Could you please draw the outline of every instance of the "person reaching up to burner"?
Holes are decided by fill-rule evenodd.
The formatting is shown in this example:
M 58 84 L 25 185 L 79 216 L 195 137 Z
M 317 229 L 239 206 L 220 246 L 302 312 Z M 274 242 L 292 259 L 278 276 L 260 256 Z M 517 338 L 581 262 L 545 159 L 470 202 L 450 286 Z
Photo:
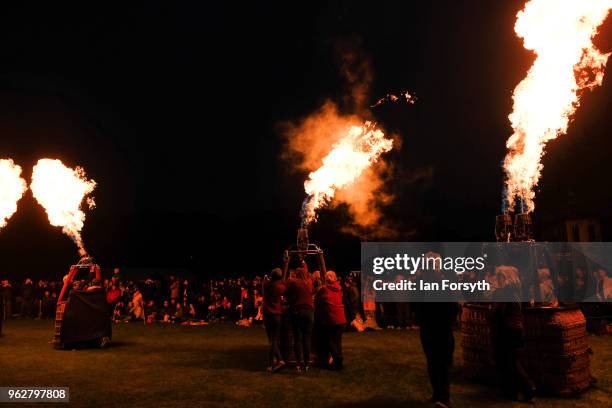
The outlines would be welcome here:
M 282 316 L 282 305 L 286 289 L 285 283 L 282 279 L 283 274 L 281 268 L 276 268 L 272 270 L 270 279 L 264 284 L 262 309 L 264 325 L 269 342 L 268 365 L 268 372 L 275 373 L 284 367 L 285 363 L 280 351 L 280 343 Z
M 293 333 L 294 351 L 297 363 L 296 368 L 298 372 L 309 370 L 311 343 L 311 338 L 314 320 L 314 287 L 312 281 L 311 276 L 305 268 L 302 266 L 295 270 L 295 277 L 288 280 L 287 287 L 287 296 Z

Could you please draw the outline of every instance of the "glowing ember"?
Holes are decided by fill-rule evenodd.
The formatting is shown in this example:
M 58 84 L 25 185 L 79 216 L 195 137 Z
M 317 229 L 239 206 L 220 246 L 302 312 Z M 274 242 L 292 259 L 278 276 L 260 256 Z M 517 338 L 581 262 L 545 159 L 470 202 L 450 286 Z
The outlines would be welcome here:
M 17 210 L 17 204 L 27 189 L 26 181 L 21 176 L 22 168 L 15 164 L 12 159 L 2 159 L 0 162 L 0 229 L 6 225 L 8 220 Z
M 394 103 L 402 100 L 411 105 L 415 104 L 417 99 L 416 96 L 412 95 L 407 91 L 399 94 L 399 96 L 394 94 L 388 93 L 384 97 L 380 98 L 372 105 L 369 106 L 372 108 L 377 107 L 388 102 Z
M 578 1 L 532 0 L 517 15 L 515 31 L 524 41 L 524 48 L 534 51 L 537 57 L 523 81 L 518 84 L 513 93 L 513 111 L 509 116 L 514 132 L 507 142 L 508 153 L 504 161 L 506 176 L 506 197 L 508 208 L 513 210 L 516 196 L 521 199 L 524 211 L 534 211 L 534 188 L 537 184 L 543 167 L 541 161 L 546 143 L 566 132 L 569 122 L 579 103 L 579 91 L 601 85 L 605 67 L 609 54 L 603 54 L 594 47 L 592 40 L 612 7 L 612 0 L 582 0 Z
M 392 149 L 393 143 L 392 139 L 386 139 L 384 133 L 371 122 L 366 122 L 362 125 L 349 127 L 346 135 L 333 145 L 332 150 L 322 159 L 323 165 L 309 174 L 309 179 L 304 183 L 305 190 L 308 195 L 303 204 L 302 211 L 302 221 L 304 225 L 316 219 L 316 210 L 330 201 L 334 196 L 335 191 L 351 184 L 371 165 L 377 161 L 380 155 Z
M 80 233 L 84 225 L 85 215 L 81 208 L 82 203 L 85 198 L 89 208 L 96 206 L 93 199 L 86 196 L 94 190 L 96 185 L 95 181 L 86 179 L 84 170 L 79 167 L 72 169 L 65 166 L 60 160 L 40 159 L 33 170 L 31 188 L 33 194 L 36 199 L 46 210 L 50 223 L 54 226 L 63 226 L 63 231 L 78 245 L 80 256 L 87 255 Z

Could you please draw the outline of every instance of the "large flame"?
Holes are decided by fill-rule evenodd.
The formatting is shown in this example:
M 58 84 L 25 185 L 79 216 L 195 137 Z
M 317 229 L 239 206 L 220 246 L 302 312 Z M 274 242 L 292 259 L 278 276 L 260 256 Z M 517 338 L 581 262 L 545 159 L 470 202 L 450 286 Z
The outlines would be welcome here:
M 508 153 L 504 161 L 506 176 L 506 197 L 508 208 L 513 210 L 517 196 L 521 200 L 525 211 L 534 211 L 534 188 L 537 184 L 543 167 L 541 161 L 546 143 L 566 132 L 570 119 L 579 105 L 579 91 L 601 85 L 605 67 L 609 54 L 603 54 L 593 46 L 592 40 L 612 7 L 612 0 L 531 0 L 517 15 L 515 34 L 524 39 L 524 48 L 534 51 L 536 58 L 527 75 L 516 87 L 513 94 L 513 111 L 509 116 L 514 132 L 507 142 Z
M 92 198 L 87 197 L 95 188 L 96 182 L 86 178 L 84 170 L 78 166 L 74 169 L 65 166 L 60 160 L 40 159 L 33 169 L 31 188 L 33 194 L 36 199 L 46 210 L 50 223 L 54 226 L 63 226 L 63 232 L 69 236 L 76 244 L 82 256 L 87 254 L 80 234 L 84 224 L 85 214 L 80 208 L 85 198 L 89 208 L 96 206 Z
M 361 125 L 354 125 L 346 129 L 346 134 L 337 143 L 333 145 L 331 151 L 323 158 L 321 167 L 309 174 L 309 178 L 304 184 L 305 190 L 308 196 L 304 202 L 302 212 L 303 225 L 316 219 L 316 210 L 332 200 L 336 190 L 346 187 L 352 183 L 369 167 L 379 159 L 380 155 L 392 149 L 393 141 L 386 138 L 383 132 L 370 122 L 366 121 Z
M 6 225 L 8 220 L 17 210 L 17 204 L 27 189 L 27 185 L 25 180 L 21 176 L 22 168 L 15 164 L 12 159 L 2 159 L 0 162 L 0 229 Z

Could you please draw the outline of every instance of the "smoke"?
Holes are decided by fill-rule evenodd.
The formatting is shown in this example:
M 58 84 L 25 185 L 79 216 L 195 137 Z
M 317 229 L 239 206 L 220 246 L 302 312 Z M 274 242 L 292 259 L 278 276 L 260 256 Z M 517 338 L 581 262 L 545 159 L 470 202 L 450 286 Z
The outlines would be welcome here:
M 364 51 L 359 37 L 353 36 L 336 41 L 335 48 L 340 73 L 343 79 L 346 90 L 343 100 L 343 104 L 346 111 L 361 115 L 366 119 L 371 115 L 368 109 L 370 96 L 370 90 L 373 79 L 372 69 L 369 60 Z
M 375 167 L 367 169 L 354 183 L 357 188 L 340 189 L 335 198 L 335 203 L 346 203 L 350 215 L 353 222 L 342 227 L 342 231 L 366 239 L 394 238 L 398 235 L 396 230 L 383 216 L 383 209 L 392 202 L 394 197 L 386 188 L 385 182 L 392 173 L 392 167 L 381 160 Z
M 350 219 L 341 229 L 363 239 L 378 238 L 390 238 L 397 235 L 394 228 L 385 220 L 384 210 L 395 198 L 387 187 L 395 169 L 379 158 L 382 154 L 400 145 L 399 137 L 388 138 L 372 119 L 370 90 L 373 78 L 372 69 L 368 58 L 363 50 L 360 38 L 354 36 L 336 41 L 334 45 L 340 75 L 343 79 L 344 93 L 338 102 L 327 100 L 315 111 L 300 120 L 281 124 L 281 131 L 286 141 L 282 156 L 297 171 L 308 174 L 305 189 L 307 196 L 302 206 L 302 221 L 304 225 L 316 219 L 316 210 L 326 204 L 336 209 L 346 209 Z M 389 94 L 373 105 L 377 106 L 388 101 L 394 102 L 400 99 L 412 104 L 416 100 L 407 91 L 398 96 Z

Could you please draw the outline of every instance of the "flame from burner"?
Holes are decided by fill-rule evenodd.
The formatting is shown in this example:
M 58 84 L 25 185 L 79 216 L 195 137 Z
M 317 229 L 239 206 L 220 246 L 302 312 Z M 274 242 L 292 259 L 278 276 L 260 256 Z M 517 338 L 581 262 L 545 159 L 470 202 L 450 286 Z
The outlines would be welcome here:
M 384 153 L 390 151 L 393 146 L 393 141 L 386 138 L 382 130 L 378 129 L 374 123 L 367 121 L 360 125 L 353 125 L 346 129 L 346 135 L 333 145 L 330 152 L 322 159 L 322 165 L 316 170 L 310 173 L 308 180 L 304 183 L 305 191 L 308 195 L 302 206 L 302 224 L 306 225 L 316 219 L 316 210 L 328 203 L 333 199 L 336 190 L 344 188 L 350 185 Z
M 7 225 L 8 219 L 17 211 L 17 204 L 24 194 L 27 189 L 26 181 L 21 176 L 22 170 L 20 166 L 15 164 L 12 159 L 2 159 L 0 162 L 0 229 Z
M 534 211 L 534 188 L 538 183 L 543 166 L 541 161 L 546 143 L 567 132 L 568 125 L 579 104 L 579 91 L 602 85 L 605 67 L 609 54 L 603 54 L 593 46 L 592 40 L 612 7 L 612 0 L 531 0 L 517 15 L 515 33 L 524 40 L 524 48 L 535 52 L 536 58 L 527 75 L 516 87 L 513 94 L 513 110 L 509 117 L 514 132 L 507 142 L 508 151 L 503 164 L 506 175 L 506 210 L 513 210 L 517 196 L 524 207 L 523 211 Z
M 77 245 L 80 256 L 87 255 L 81 235 L 81 231 L 84 225 L 85 215 L 81 208 L 84 198 L 89 209 L 95 207 L 94 199 L 87 196 L 95 189 L 96 182 L 86 178 L 85 172 L 80 166 L 73 169 L 66 166 L 59 160 L 47 159 L 40 159 L 34 168 L 32 176 L 31 189 L 35 198 L 45 209 L 50 222 L 54 226 L 60 226 L 65 234 L 69 236 Z

